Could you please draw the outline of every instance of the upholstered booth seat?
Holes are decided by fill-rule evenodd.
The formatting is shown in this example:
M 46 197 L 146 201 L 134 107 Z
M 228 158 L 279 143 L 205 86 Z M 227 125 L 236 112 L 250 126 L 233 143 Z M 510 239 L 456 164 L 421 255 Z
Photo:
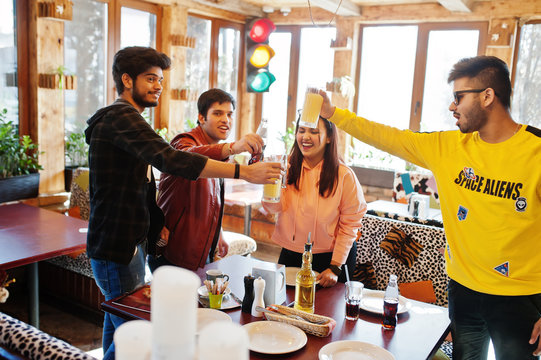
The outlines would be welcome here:
M 443 228 L 412 223 L 366 214 L 362 221 L 361 235 L 358 241 L 357 258 L 357 268 L 370 264 L 375 275 L 375 288 L 383 291 L 386 287 L 390 274 L 397 274 L 399 283 L 413 283 L 408 290 L 413 290 L 417 284 L 420 292 L 426 295 L 426 282 L 431 282 L 433 287 L 436 305 L 447 306 L 447 289 L 448 277 L 446 273 L 443 252 L 446 241 Z M 381 245 L 383 240 L 391 238 L 388 234 L 395 235 L 397 231 L 392 232 L 393 228 L 406 235 L 408 240 L 417 244 L 418 253 L 408 254 L 410 258 L 408 262 L 398 259 L 392 255 Z
M 60 360 L 95 360 L 95 358 L 87 354 L 81 350 L 65 342 L 58 339 L 6 314 L 0 312 L 0 347 L 20 356 L 19 358 L 32 360 L 36 359 L 45 360 L 51 359 Z

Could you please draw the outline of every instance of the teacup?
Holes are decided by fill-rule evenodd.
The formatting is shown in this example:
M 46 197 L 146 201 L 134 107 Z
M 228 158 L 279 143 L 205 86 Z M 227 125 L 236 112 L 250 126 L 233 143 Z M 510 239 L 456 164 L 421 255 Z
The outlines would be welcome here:
M 216 269 L 211 269 L 206 271 L 206 279 L 210 281 L 216 282 L 217 277 L 218 278 L 222 278 L 224 282 L 225 281 L 229 281 L 229 276 L 226 274 L 222 274 L 224 273 L 220 270 Z

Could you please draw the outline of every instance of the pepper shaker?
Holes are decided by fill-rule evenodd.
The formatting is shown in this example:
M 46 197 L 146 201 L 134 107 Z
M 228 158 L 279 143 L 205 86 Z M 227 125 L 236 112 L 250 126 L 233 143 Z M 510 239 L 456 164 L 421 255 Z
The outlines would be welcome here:
M 250 274 L 244 277 L 244 285 L 245 291 L 243 300 L 242 305 L 242 312 L 249 313 L 251 313 L 252 306 L 254 299 L 254 277 Z
M 259 279 L 254 280 L 254 301 L 252 305 L 252 308 L 251 315 L 255 317 L 262 317 L 263 313 L 259 311 L 256 310 L 256 307 L 259 306 L 263 308 L 265 308 L 264 298 L 265 280 L 260 277 L 257 278 Z

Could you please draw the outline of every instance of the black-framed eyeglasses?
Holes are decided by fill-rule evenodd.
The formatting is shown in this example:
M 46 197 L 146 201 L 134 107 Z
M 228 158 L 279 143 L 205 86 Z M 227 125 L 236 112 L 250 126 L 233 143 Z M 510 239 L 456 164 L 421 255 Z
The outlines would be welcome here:
M 484 91 L 489 88 L 485 88 L 483 89 L 473 89 L 461 90 L 453 92 L 454 97 L 454 101 L 452 102 L 456 105 L 454 106 L 458 106 L 463 94 L 468 93 L 480 93 Z

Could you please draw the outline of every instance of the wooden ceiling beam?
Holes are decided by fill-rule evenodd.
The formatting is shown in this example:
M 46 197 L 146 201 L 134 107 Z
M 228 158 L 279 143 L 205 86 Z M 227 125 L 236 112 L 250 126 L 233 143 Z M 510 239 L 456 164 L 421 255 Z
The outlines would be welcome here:
M 193 0 L 194 2 L 209 6 L 214 7 L 219 9 L 241 14 L 250 17 L 264 17 L 265 15 L 260 6 L 257 6 L 244 1 L 234 0 Z
M 336 12 L 340 16 L 361 16 L 361 7 L 348 0 L 310 0 L 310 3 L 314 6 L 316 6 L 334 14 Z
M 438 0 L 438 1 L 441 5 L 447 9 L 452 12 L 472 12 L 472 6 L 474 1 L 472 0 Z

